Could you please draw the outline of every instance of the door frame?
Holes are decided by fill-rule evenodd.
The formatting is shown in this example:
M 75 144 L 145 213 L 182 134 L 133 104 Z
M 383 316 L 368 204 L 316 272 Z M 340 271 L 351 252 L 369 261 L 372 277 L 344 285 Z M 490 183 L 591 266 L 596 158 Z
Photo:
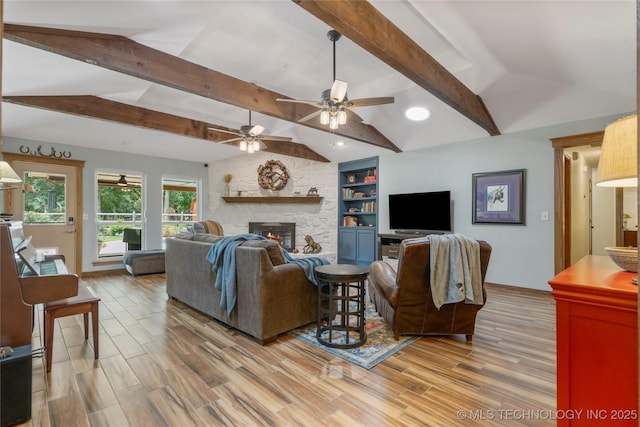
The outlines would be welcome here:
M 550 139 L 554 150 L 554 270 L 554 274 L 558 274 L 566 268 L 566 239 L 569 239 L 571 231 L 567 224 L 567 217 L 570 207 L 566 205 L 565 198 L 567 195 L 565 171 L 565 157 L 564 150 L 567 148 L 586 145 L 597 146 L 601 146 L 604 135 L 604 130 L 595 132 L 567 136 Z M 622 188 L 616 188 L 615 224 L 616 230 L 616 245 L 621 245 L 623 213 L 622 204 Z
M 4 158 L 10 165 L 15 161 L 21 161 L 39 163 L 51 165 L 61 165 L 75 168 L 76 180 L 77 184 L 76 187 L 76 216 L 82 215 L 82 211 L 83 202 L 82 198 L 83 190 L 83 170 L 85 161 L 28 155 L 4 152 Z M 76 231 L 75 236 L 75 256 L 76 274 L 82 278 L 82 253 L 83 219 L 77 218 L 75 222 Z M 12 191 L 8 191 L 4 200 L 4 212 L 14 212 Z

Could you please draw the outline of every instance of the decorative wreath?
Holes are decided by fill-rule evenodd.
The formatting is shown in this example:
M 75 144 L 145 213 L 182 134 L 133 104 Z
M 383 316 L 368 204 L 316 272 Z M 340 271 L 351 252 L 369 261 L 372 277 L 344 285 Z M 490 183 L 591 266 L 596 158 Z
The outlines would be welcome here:
M 277 191 L 282 190 L 286 185 L 289 179 L 289 175 L 285 166 L 282 162 L 275 160 L 268 160 L 264 165 L 260 165 L 258 169 L 258 182 L 261 187 L 265 189 Z

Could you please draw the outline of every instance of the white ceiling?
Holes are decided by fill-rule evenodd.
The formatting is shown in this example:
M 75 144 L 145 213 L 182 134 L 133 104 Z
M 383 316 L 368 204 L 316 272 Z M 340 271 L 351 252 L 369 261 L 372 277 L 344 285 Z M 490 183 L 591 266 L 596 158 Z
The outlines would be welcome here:
M 457 1 L 377 0 L 370 2 L 475 93 L 480 96 L 503 134 L 544 126 L 634 111 L 636 107 L 636 2 L 632 0 L 578 1 Z M 325 35 L 330 28 L 291 1 L 54 1 L 4 0 L 4 23 L 118 34 L 187 60 L 298 99 L 319 100 L 321 91 L 332 84 L 332 45 Z M 3 95 L 92 95 L 237 129 L 248 122 L 248 111 L 13 42 L 3 40 Z M 337 43 L 336 77 L 349 83 L 349 98 L 395 96 L 395 104 L 356 108 L 355 112 L 404 151 L 408 151 L 487 136 L 487 132 L 343 36 Z M 7 136 L 186 160 L 211 162 L 242 154 L 236 148 L 202 140 L 6 103 L 2 104 L 2 133 Z M 335 162 L 387 153 L 390 151 L 256 113 L 252 114 L 252 122 L 266 127 L 265 134 L 291 137 Z M 406 120 L 403 111 L 413 105 L 424 105 L 433 113 L 428 121 L 416 123 Z M 341 147 L 334 145 L 339 138 L 346 143 Z

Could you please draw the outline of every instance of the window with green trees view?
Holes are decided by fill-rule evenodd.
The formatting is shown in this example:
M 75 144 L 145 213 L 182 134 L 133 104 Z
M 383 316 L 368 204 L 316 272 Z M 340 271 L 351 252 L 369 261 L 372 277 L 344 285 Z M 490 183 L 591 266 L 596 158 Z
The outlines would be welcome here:
M 99 172 L 97 179 L 97 185 L 98 205 L 96 223 L 97 227 L 98 257 L 109 257 L 122 255 L 126 249 L 123 240 L 123 230 L 130 228 L 137 228 L 142 229 L 143 224 L 142 219 L 143 202 L 142 197 L 142 175 L 123 175 Z
M 143 229 L 143 214 L 145 207 L 143 197 L 143 180 L 141 175 L 99 172 L 97 178 L 98 205 L 96 222 L 97 228 L 98 258 L 121 256 L 127 248 L 123 239 L 124 230 L 130 228 Z M 194 179 L 171 178 L 163 177 L 162 186 L 162 238 L 173 236 L 177 233 L 187 231 L 187 228 L 197 220 L 197 206 L 198 180 Z M 146 232 L 156 233 L 152 230 L 143 230 L 141 236 Z
M 197 220 L 197 198 L 198 180 L 189 179 L 163 178 L 163 237 L 169 237 L 173 236 L 177 233 L 187 231 L 187 227 Z
M 66 213 L 65 182 L 65 176 L 53 174 L 40 174 L 33 172 L 27 172 L 24 177 L 24 209 L 23 220 L 25 224 L 58 223 L 65 223 Z

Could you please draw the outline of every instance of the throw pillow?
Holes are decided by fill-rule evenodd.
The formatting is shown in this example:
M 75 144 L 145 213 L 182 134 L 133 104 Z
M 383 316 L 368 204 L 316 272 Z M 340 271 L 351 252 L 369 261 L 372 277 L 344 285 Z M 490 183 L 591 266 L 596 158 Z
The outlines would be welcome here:
M 270 240 L 248 240 L 241 245 L 245 246 L 265 248 L 273 265 L 275 266 L 283 264 L 287 262 L 284 257 L 277 242 Z

